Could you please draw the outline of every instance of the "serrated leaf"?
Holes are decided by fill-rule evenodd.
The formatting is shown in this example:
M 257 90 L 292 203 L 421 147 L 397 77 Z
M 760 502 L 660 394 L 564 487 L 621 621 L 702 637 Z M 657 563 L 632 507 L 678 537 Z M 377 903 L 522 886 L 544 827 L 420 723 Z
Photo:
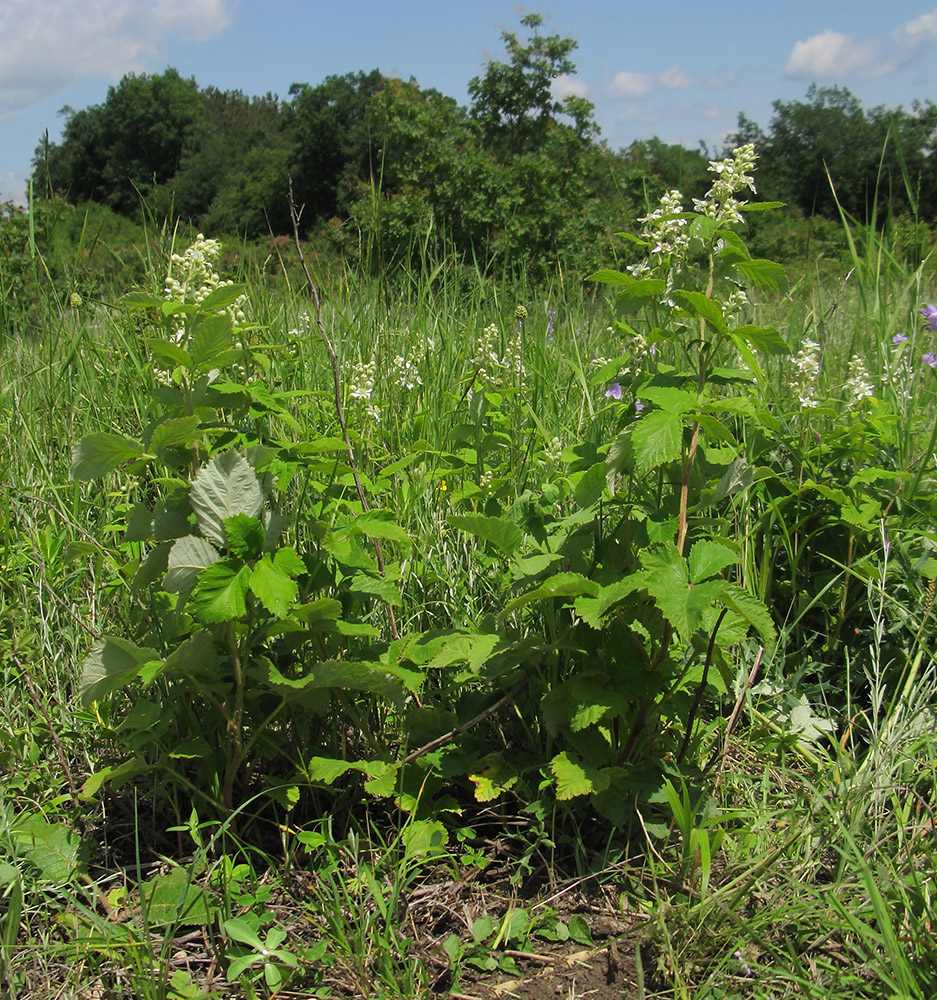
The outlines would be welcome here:
M 163 666 L 163 672 L 169 676 L 192 676 L 213 678 L 219 659 L 214 640 L 207 630 L 202 629 L 191 635 L 169 655 Z
M 616 309 L 619 314 L 627 314 L 638 310 L 649 302 L 658 300 L 665 293 L 667 286 L 666 280 L 653 279 L 638 279 L 623 288 L 616 297 Z
M 737 585 L 725 584 L 721 596 L 721 600 L 724 605 L 741 616 L 755 628 L 763 640 L 766 646 L 771 646 L 775 642 L 776 636 L 775 628 L 769 612 L 764 603 Z
M 120 298 L 120 303 L 131 308 L 160 308 L 165 300 L 153 294 L 140 291 L 130 291 Z
M 246 596 L 251 582 L 251 572 L 249 567 L 234 558 L 215 562 L 199 574 L 189 605 L 194 616 L 200 621 L 207 624 L 227 622 L 241 618 L 246 612 Z
M 646 415 L 633 426 L 631 436 L 635 460 L 635 473 L 642 478 L 653 468 L 659 465 L 680 460 L 682 453 L 682 417 L 678 414 L 661 410 L 656 410 Z
M 549 599 L 560 597 L 575 597 L 585 594 L 594 596 L 600 589 L 599 585 L 594 581 L 577 573 L 571 572 L 565 572 L 553 575 L 531 590 L 509 602 L 501 612 L 500 617 L 504 617 L 517 608 L 529 604 L 536 600 Z
M 683 414 L 696 408 L 698 404 L 697 396 L 694 391 L 672 387 L 647 386 L 641 389 L 641 396 L 642 400 L 650 401 L 664 411 L 674 414 Z
M 18 821 L 12 831 L 18 846 L 25 856 L 39 871 L 44 879 L 60 884 L 68 882 L 85 870 L 90 853 L 90 845 L 79 836 L 69 825 L 59 822 L 49 822 L 37 814 Z
M 210 542 L 203 538 L 193 535 L 188 535 L 175 540 L 169 552 L 168 567 L 163 582 L 164 589 L 172 593 L 180 593 L 188 591 L 194 586 L 199 572 L 221 560 L 221 555 Z
M 670 294 L 675 301 L 690 313 L 703 319 L 718 332 L 725 333 L 727 329 L 721 307 L 717 301 L 708 297 L 703 292 L 674 289 Z
M 229 552 L 235 557 L 245 559 L 251 559 L 259 557 L 263 551 L 266 543 L 266 534 L 264 526 L 260 519 L 244 514 L 240 514 L 225 519 L 223 523 L 224 532 L 227 539 Z
M 486 755 L 483 759 L 484 769 L 477 772 L 469 774 L 469 779 L 475 786 L 475 799 L 479 802 L 489 802 L 499 797 L 506 791 L 513 787 L 519 779 L 518 771 L 514 765 L 506 761 L 502 752 L 498 751 Z
M 367 662 L 327 660 L 316 664 L 310 672 L 299 678 L 287 678 L 270 661 L 266 663 L 267 679 L 271 688 L 287 695 L 330 688 L 365 691 L 381 695 L 395 702 L 402 699 L 404 690 L 401 680 L 391 669 L 379 667 Z
M 609 776 L 598 769 L 587 766 L 571 758 L 565 750 L 554 757 L 550 766 L 556 785 L 556 796 L 558 800 L 568 800 L 575 797 L 605 790 L 610 782 Z
M 742 339 L 756 350 L 767 354 L 778 355 L 790 353 L 790 348 L 779 332 L 774 327 L 763 327 L 749 324 L 739 327 L 732 331 L 733 335 Z
M 243 284 L 230 284 L 220 286 L 211 291 L 199 304 L 200 309 L 207 311 L 222 309 L 234 304 L 238 298 L 247 293 L 247 286 Z
M 645 571 L 645 588 L 663 615 L 672 625 L 684 640 L 688 640 L 700 626 L 704 612 L 720 594 L 725 585 L 723 581 L 713 581 L 694 585 L 689 582 L 687 563 L 672 543 L 663 543 L 641 553 L 640 558 Z
M 356 518 L 352 525 L 354 532 L 372 538 L 385 539 L 399 543 L 407 553 L 412 549 L 412 543 L 406 531 L 393 519 L 393 515 L 390 511 L 372 510 L 361 514 Z
M 514 553 L 523 539 L 523 532 L 516 523 L 501 518 L 472 513 L 474 514 L 452 514 L 446 519 L 451 527 L 462 530 L 493 544 L 508 556 Z
M 690 581 L 694 583 L 698 583 L 721 572 L 724 568 L 739 561 L 738 554 L 726 546 L 715 541 L 709 540 L 700 540 L 695 543 L 690 552 L 688 561 Z
M 187 872 L 180 868 L 175 868 L 168 873 L 154 876 L 142 886 L 143 902 L 146 908 L 147 922 L 153 925 L 198 926 L 211 923 L 214 917 L 204 890 L 193 884 Z
M 257 561 L 250 578 L 250 589 L 268 612 L 279 618 L 285 617 L 291 604 L 295 600 L 298 593 L 298 586 L 291 576 L 279 566 L 271 555 L 267 554 Z
M 754 286 L 779 290 L 787 285 L 787 274 L 781 265 L 766 259 L 755 258 L 736 262 L 733 266 L 742 276 Z
M 349 582 L 349 589 L 354 593 L 378 597 L 387 604 L 398 606 L 402 604 L 402 599 L 398 588 L 394 582 L 383 577 L 370 575 L 364 572 L 357 572 Z
M 79 695 L 82 705 L 86 707 L 95 701 L 99 701 L 121 688 L 135 678 L 147 662 L 159 660 L 157 650 L 147 647 L 139 647 L 128 640 L 117 637 L 106 636 L 95 642 L 82 662 L 82 671 L 79 686 Z
M 87 481 L 102 477 L 126 462 L 138 459 L 144 454 L 142 444 L 124 436 L 105 432 L 98 432 L 82 438 L 73 448 L 71 473 L 74 479 Z
M 445 851 L 448 841 L 448 833 L 442 822 L 438 820 L 412 820 L 404 829 L 402 833 L 405 859 L 410 859 L 435 855 Z
M 263 508 L 263 495 L 255 473 L 244 457 L 235 451 L 228 451 L 216 456 L 200 470 L 190 487 L 190 503 L 196 515 L 201 533 L 219 548 L 226 548 L 227 540 L 224 528 L 224 519 L 242 514 L 258 518 Z
M 158 367 L 162 369 L 169 369 L 179 366 L 190 370 L 193 366 L 191 355 L 185 349 L 171 341 L 155 338 L 151 338 L 146 341 L 150 352 L 156 361 Z M 160 359 L 168 363 L 162 364 L 158 363 Z
M 199 417 L 195 415 L 166 420 L 156 426 L 153 431 L 149 446 L 150 450 L 158 456 L 162 458 L 167 449 L 184 445 L 190 444 L 197 433 L 200 423 Z
M 584 281 L 594 281 L 600 283 L 614 285 L 628 285 L 633 283 L 635 279 L 631 274 L 609 269 L 601 269 L 586 277 Z

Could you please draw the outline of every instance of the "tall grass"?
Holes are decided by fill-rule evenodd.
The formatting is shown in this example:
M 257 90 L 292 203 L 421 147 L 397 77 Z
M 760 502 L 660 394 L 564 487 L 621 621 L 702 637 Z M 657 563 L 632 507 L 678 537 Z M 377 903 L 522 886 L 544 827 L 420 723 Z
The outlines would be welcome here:
M 929 346 L 916 313 L 928 293 L 925 264 L 906 265 L 881 234 L 848 226 L 849 267 L 795 275 L 791 291 L 755 303 L 757 322 L 775 325 L 795 349 L 808 338 L 821 342 L 823 404 L 806 416 L 791 401 L 789 361 L 775 363 L 765 398 L 776 423 L 746 442 L 748 463 L 756 471 L 789 461 L 791 482 L 846 480 L 869 466 L 893 473 L 908 531 L 875 537 L 846 519 L 816 524 L 816 497 L 780 491 L 735 512 L 751 592 L 772 597 L 783 640 L 751 692 L 751 709 L 727 746 L 715 792 L 670 833 L 657 831 L 639 862 L 611 872 L 651 918 L 645 965 L 650 996 L 929 997 L 937 985 L 932 919 L 937 847 L 932 804 L 937 756 L 933 736 L 932 586 L 920 572 L 937 538 L 921 521 L 934 502 L 934 379 L 919 357 Z M 85 433 L 118 427 L 137 434 L 146 424 L 147 393 L 156 385 L 139 324 L 120 307 L 116 288 L 76 302 L 39 274 L 29 320 L 0 342 L 0 423 L 7 445 L 0 453 L 0 762 L 7 779 L 0 783 L 0 887 L 5 898 L 2 969 L 10 996 L 84 995 L 99 981 L 130 996 L 198 996 L 205 977 L 182 976 L 123 902 L 130 856 L 152 837 L 162 853 L 172 852 L 173 837 L 123 813 L 128 799 L 80 801 L 76 791 L 95 763 L 100 720 L 76 701 L 77 665 L 90 640 L 137 600 L 108 543 L 134 497 L 117 474 L 98 486 L 73 483 L 69 475 L 71 447 Z M 526 490 L 546 490 L 556 470 L 552 445 L 607 444 L 617 420 L 591 362 L 620 355 L 623 343 L 608 329 L 609 304 L 593 289 L 560 273 L 547 283 L 501 282 L 477 268 L 419 259 L 392 282 L 330 265 L 315 275 L 327 293 L 324 320 L 345 372 L 357 361 L 376 361 L 379 422 L 346 398 L 356 455 L 375 505 L 392 509 L 416 542 L 405 585 L 404 626 L 425 629 L 481 620 L 505 600 L 504 584 L 479 565 L 468 540 L 445 527 L 455 497 L 504 507 Z M 317 874 L 317 893 L 293 899 L 291 913 L 331 943 L 333 962 L 375 995 L 422 996 L 429 987 L 399 931 L 401 898 L 414 889 L 415 868 L 388 849 L 368 857 L 353 832 L 315 840 L 328 856 Z M 312 307 L 290 264 L 273 256 L 237 275 L 250 286 L 256 338 L 266 343 L 270 382 L 287 393 L 303 423 L 336 434 L 328 357 L 311 324 Z M 472 439 L 471 361 L 483 328 L 494 323 L 504 341 L 516 334 L 522 305 L 523 390 L 503 393 L 504 438 L 495 443 L 494 485 L 479 482 L 485 470 L 452 460 Z M 87 876 L 57 883 L 29 859 L 18 824 L 35 815 L 99 830 L 106 839 Z M 282 857 L 262 860 L 245 848 L 247 870 L 224 882 L 225 910 L 267 920 L 260 883 L 282 879 L 299 854 L 285 813 Z M 864 358 L 876 388 L 865 424 L 844 406 L 842 390 L 851 357 Z M 172 232 L 156 229 L 144 255 L 153 287 L 173 245 Z M 391 374 L 397 356 L 415 360 L 422 383 L 404 390 Z M 300 533 L 307 483 L 288 484 Z M 57 984 L 39 970 L 65 967 L 69 978 Z M 195 814 L 186 830 L 171 831 L 180 841 L 199 832 Z M 401 455 L 412 460 L 390 476 L 381 475 Z

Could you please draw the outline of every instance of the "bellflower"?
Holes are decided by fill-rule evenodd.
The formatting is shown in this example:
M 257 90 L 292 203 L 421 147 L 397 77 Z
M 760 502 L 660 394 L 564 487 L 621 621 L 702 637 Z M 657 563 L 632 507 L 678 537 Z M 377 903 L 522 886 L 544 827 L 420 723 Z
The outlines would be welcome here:
M 937 331 L 937 306 L 931 304 L 923 307 L 920 311 L 926 321 L 927 328 L 933 331 Z
M 606 398 L 613 398 L 619 401 L 622 397 L 622 388 L 619 382 L 612 382 L 604 394 Z

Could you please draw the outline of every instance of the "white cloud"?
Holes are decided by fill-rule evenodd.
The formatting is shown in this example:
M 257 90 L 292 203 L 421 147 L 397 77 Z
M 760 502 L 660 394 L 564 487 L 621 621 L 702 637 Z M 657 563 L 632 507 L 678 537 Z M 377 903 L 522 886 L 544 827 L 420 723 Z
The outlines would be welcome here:
M 811 79 L 839 77 L 857 74 L 867 76 L 874 67 L 877 45 L 873 42 L 856 42 L 853 36 L 830 30 L 826 30 L 794 45 L 786 66 L 786 74 L 791 77 Z
M 679 89 L 691 87 L 694 82 L 680 67 L 678 62 L 661 73 L 658 79 L 659 84 L 666 89 Z
M 157 55 L 160 43 L 171 38 L 205 42 L 229 25 L 228 0 L 87 0 L 78 3 L 67 0 L 5 0 L 0 6 L 0 122 L 8 120 L 32 104 L 84 78 L 103 77 L 114 82 L 127 72 L 140 71 Z
M 582 98 L 588 97 L 589 88 L 583 81 L 575 79 L 569 75 L 562 75 L 553 80 L 551 89 L 555 99 L 562 100 L 568 96 L 574 96 Z
M 850 35 L 828 29 L 794 45 L 785 68 L 788 76 L 807 79 L 840 78 L 849 76 L 876 77 L 898 70 L 908 65 L 924 47 L 937 44 L 937 7 L 930 12 L 906 22 L 893 31 L 889 39 L 874 38 L 859 43 Z
M 654 81 L 652 77 L 644 73 L 623 71 L 617 74 L 613 79 L 609 87 L 610 96 L 635 98 L 645 96 L 652 88 Z

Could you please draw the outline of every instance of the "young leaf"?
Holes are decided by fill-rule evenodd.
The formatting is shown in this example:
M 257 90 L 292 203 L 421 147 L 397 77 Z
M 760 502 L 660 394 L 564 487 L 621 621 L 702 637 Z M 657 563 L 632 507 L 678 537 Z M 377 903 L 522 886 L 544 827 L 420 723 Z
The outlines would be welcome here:
M 190 603 L 192 612 L 198 620 L 207 624 L 225 622 L 241 618 L 246 612 L 246 596 L 251 582 L 251 572 L 248 566 L 235 559 L 228 559 L 214 563 L 200 573 Z
M 699 540 L 693 546 L 689 555 L 689 576 L 692 583 L 698 583 L 720 572 L 726 567 L 739 562 L 739 556 L 733 550 L 718 542 L 709 540 Z
M 631 435 L 635 458 L 635 471 L 637 476 L 642 477 L 658 465 L 680 460 L 682 452 L 682 419 L 680 415 L 662 410 L 655 410 L 645 416 L 634 425 Z
M 291 604 L 298 594 L 298 586 L 288 573 L 281 568 L 270 554 L 265 554 L 255 565 L 250 578 L 250 588 L 267 611 L 279 618 L 285 617 Z
M 144 454 L 142 445 L 138 442 L 120 435 L 104 432 L 99 432 L 85 436 L 74 447 L 72 457 L 72 475 L 74 479 L 86 481 L 102 477 L 112 471 L 125 462 L 140 458 Z
M 244 514 L 239 514 L 232 517 L 226 518 L 223 523 L 224 532 L 228 541 L 228 551 L 235 557 L 245 559 L 254 559 L 259 557 L 264 550 L 266 539 L 264 524 L 257 518 Z
M 227 546 L 227 537 L 224 528 L 224 519 L 242 514 L 257 518 L 263 509 L 263 496 L 255 473 L 244 457 L 235 451 L 228 451 L 216 456 L 200 470 L 190 488 L 190 503 L 196 515 L 201 533 L 219 548 Z
M 550 765 L 556 784 L 556 796 L 558 800 L 568 800 L 575 797 L 601 791 L 608 787 L 610 779 L 608 775 L 595 768 L 589 767 L 570 758 L 565 750 L 554 757 Z

